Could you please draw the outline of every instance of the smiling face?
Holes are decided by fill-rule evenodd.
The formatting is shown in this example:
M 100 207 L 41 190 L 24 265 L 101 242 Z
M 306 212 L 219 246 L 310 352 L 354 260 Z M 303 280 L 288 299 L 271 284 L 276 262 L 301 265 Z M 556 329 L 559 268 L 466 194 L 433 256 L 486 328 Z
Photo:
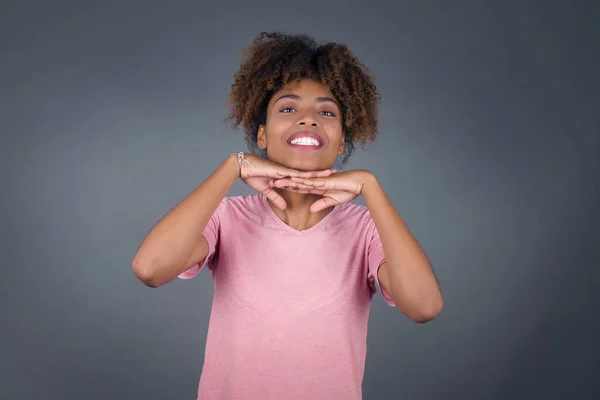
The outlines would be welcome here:
M 276 163 L 299 170 L 308 171 L 327 169 L 332 167 L 336 160 L 337 156 L 344 153 L 344 136 L 342 130 L 341 110 L 339 104 L 327 86 L 319 82 L 309 79 L 292 82 L 273 95 L 268 104 L 266 124 L 259 126 L 257 140 L 259 148 L 266 149 L 268 158 Z

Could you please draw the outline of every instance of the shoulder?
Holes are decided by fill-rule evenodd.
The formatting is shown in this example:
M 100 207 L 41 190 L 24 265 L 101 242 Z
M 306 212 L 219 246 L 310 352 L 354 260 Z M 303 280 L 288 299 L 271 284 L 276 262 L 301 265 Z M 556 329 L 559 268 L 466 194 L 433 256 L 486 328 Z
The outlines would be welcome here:
M 222 204 L 229 207 L 243 209 L 259 209 L 263 208 L 263 200 L 260 193 L 256 193 L 250 195 L 228 196 L 223 199 Z
M 357 204 L 351 203 L 348 203 L 337 206 L 338 210 L 337 212 L 338 218 L 342 218 L 347 219 L 347 218 L 354 219 L 371 219 L 371 215 L 369 209 L 365 206 Z
M 223 199 L 217 209 L 217 212 L 220 217 L 233 216 L 240 216 L 259 215 L 264 214 L 264 203 L 259 194 L 258 193 L 252 195 L 228 196 Z
M 375 226 L 369 209 L 365 206 L 352 203 L 347 203 L 337 206 L 336 217 L 338 224 L 348 227 L 352 227 L 353 230 L 362 231 L 361 227 L 368 230 Z

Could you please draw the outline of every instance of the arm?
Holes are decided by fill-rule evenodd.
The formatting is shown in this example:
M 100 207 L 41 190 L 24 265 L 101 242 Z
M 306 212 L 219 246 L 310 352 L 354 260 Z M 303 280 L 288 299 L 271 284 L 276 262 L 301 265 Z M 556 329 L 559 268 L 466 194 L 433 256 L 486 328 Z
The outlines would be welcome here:
M 438 283 L 431 266 L 423 250 L 391 203 L 374 174 L 366 173 L 362 194 L 380 236 L 386 260 L 379 270 L 378 277 L 382 286 L 386 289 L 394 301 L 398 309 L 415 322 L 426 322 L 436 317 L 441 311 L 443 307 L 443 300 Z
M 236 156 L 230 156 L 219 166 L 217 170 L 175 207 L 166 214 L 151 230 L 143 241 L 132 262 L 132 268 L 135 275 L 146 285 L 152 287 L 158 287 L 174 279 L 185 270 L 205 258 L 208 252 L 208 245 L 202 233 L 211 217 L 236 180 L 240 177 L 240 169 Z

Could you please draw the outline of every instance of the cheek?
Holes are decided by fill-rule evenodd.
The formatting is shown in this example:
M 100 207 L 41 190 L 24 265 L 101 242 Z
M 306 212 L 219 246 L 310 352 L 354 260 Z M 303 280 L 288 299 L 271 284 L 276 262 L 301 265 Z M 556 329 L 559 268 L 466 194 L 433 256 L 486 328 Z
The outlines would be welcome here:
M 292 122 L 291 118 L 286 118 L 283 116 L 279 115 L 275 114 L 277 115 L 270 115 L 267 117 L 266 124 L 265 123 L 266 128 L 270 128 L 272 130 L 279 130 L 290 124 Z
M 337 147 L 343 140 L 343 135 L 342 128 L 340 123 L 333 123 L 327 126 L 327 135 L 331 143 L 335 147 Z
M 294 129 L 295 123 L 293 118 L 289 118 L 289 116 L 275 116 L 267 119 L 265 126 L 266 133 L 269 139 L 270 138 L 280 137 L 286 134 L 292 129 Z

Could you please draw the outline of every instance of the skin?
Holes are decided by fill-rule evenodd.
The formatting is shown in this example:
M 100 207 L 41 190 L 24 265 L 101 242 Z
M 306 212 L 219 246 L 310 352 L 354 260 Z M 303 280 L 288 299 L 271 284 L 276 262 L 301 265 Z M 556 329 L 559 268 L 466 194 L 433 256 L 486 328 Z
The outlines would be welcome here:
M 266 196 L 273 211 L 288 225 L 298 230 L 305 230 L 316 224 L 331 211 L 335 205 L 346 203 L 362 195 L 379 233 L 387 261 L 378 270 L 379 283 L 392 296 L 397 308 L 415 322 L 426 322 L 436 317 L 444 307 L 440 289 L 428 259 L 387 196 L 374 174 L 365 170 L 353 170 L 338 173 L 330 170 L 339 154 L 344 154 L 344 144 L 340 109 L 330 90 L 321 83 L 305 79 L 289 84 L 273 96 L 268 106 L 266 124 L 258 128 L 257 145 L 267 151 L 269 161 L 253 155 L 245 155 L 249 163 L 238 164 L 236 155 L 230 156 L 203 182 L 183 200 L 156 223 L 142 242 L 132 262 L 133 273 L 148 287 L 159 287 L 175 279 L 179 274 L 203 260 L 208 255 L 208 244 L 202 233 L 209 220 L 234 183 L 239 179 Z M 318 132 L 324 140 L 324 146 L 317 151 L 297 151 L 287 144 L 288 135 L 302 129 L 312 129 Z
M 338 155 L 344 154 L 344 135 L 342 131 L 341 110 L 338 102 L 329 88 L 321 83 L 308 79 L 290 83 L 274 94 L 268 104 L 266 124 L 259 127 L 257 138 L 258 147 L 266 151 L 269 159 L 278 164 L 299 171 L 318 171 L 331 169 Z M 305 230 L 316 224 L 331 211 L 331 207 L 314 212 L 310 210 L 310 205 L 322 197 L 317 194 L 303 193 L 287 190 L 281 187 L 273 186 L 279 195 L 284 198 L 287 206 L 284 211 L 270 202 L 271 208 L 285 223 L 298 230 Z M 304 129 L 315 130 L 324 140 L 323 148 L 315 151 L 294 149 L 287 142 L 289 135 Z
M 443 301 L 439 285 L 432 268 L 423 250 L 393 206 L 375 175 L 365 170 L 353 170 L 319 177 L 285 177 L 270 180 L 269 185 L 286 200 L 287 208 L 281 209 L 270 203 L 272 209 L 282 220 L 292 227 L 299 230 L 307 229 L 319 222 L 336 205 L 349 202 L 362 194 L 382 240 L 386 261 L 378 270 L 378 277 L 381 285 L 390 294 L 398 309 L 415 322 L 424 323 L 436 318 L 443 309 Z M 288 85 L 274 95 L 268 105 L 266 125 L 258 127 L 257 145 L 266 150 L 269 159 L 283 166 L 300 171 L 330 170 L 338 156 L 344 152 L 344 136 L 342 128 L 340 107 L 328 87 L 319 82 L 305 79 Z M 323 148 L 314 151 L 296 150 L 287 143 L 288 135 L 308 127 L 318 132 L 324 139 Z

